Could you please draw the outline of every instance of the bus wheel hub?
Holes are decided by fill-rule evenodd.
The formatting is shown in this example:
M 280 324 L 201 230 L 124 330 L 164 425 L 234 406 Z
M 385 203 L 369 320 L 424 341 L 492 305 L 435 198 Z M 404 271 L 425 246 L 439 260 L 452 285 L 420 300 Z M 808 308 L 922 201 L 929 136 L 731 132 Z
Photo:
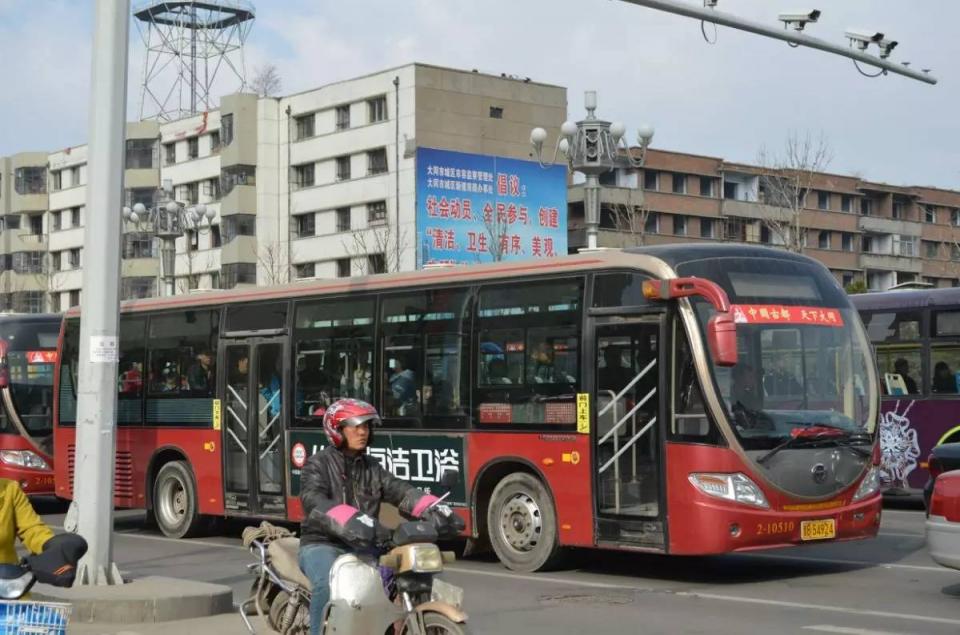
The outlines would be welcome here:
M 535 501 L 525 493 L 518 493 L 504 504 L 500 516 L 501 533 L 505 541 L 512 547 L 520 551 L 530 551 L 537 545 L 542 529 L 541 513 Z

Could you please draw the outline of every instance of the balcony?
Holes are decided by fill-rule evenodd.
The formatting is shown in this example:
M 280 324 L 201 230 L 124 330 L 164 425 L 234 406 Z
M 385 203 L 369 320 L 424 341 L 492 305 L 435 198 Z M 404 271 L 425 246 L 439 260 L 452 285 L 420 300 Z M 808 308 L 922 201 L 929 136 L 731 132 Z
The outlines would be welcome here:
M 859 223 L 859 228 L 864 231 L 882 234 L 895 234 L 909 236 L 920 236 L 922 232 L 922 224 L 916 222 L 890 219 L 871 216 L 860 216 Z
M 257 207 L 256 186 L 252 185 L 235 185 L 227 194 L 222 196 L 220 206 L 220 214 L 223 216 L 240 213 L 244 213 L 248 214 L 255 213 Z
M 917 273 L 921 273 L 923 261 L 920 257 L 911 257 L 888 254 L 868 253 L 862 253 L 860 259 L 860 267 L 866 269 L 870 269 L 893 270 Z
M 792 209 L 762 204 L 756 202 L 728 199 L 722 199 L 722 215 L 728 216 L 761 220 L 775 220 L 781 222 L 788 222 L 792 217 Z

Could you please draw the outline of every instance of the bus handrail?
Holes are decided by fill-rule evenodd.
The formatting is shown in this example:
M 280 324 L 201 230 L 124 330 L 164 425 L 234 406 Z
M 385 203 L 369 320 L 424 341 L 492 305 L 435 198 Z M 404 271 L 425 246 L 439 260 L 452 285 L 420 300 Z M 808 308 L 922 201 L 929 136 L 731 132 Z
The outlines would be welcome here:
M 599 470 L 601 474 L 624 453 L 624 452 L 635 444 L 658 419 L 655 415 L 651 420 L 644 425 L 638 433 L 637 433 L 606 462 Z
M 613 400 L 598 412 L 598 417 L 604 415 L 614 403 L 618 402 L 656 363 L 656 359 L 653 359 L 643 370 L 628 383 L 626 387 L 622 389 L 619 393 L 614 396 Z
M 615 432 L 641 407 L 656 393 L 656 388 L 654 388 L 628 412 L 598 441 L 598 445 L 602 444 Z

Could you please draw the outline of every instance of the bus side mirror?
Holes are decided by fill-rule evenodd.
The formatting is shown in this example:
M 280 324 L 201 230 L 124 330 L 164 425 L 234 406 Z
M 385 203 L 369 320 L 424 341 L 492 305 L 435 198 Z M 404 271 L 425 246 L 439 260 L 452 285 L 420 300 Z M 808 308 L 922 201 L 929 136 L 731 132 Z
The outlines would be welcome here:
M 737 345 L 736 324 L 734 320 L 728 296 L 722 287 L 707 279 L 695 277 L 643 281 L 643 296 L 651 300 L 666 300 L 694 296 L 701 296 L 711 303 L 716 313 L 707 323 L 707 344 L 714 361 L 718 366 L 734 366 L 737 362 Z
M 7 363 L 8 342 L 4 340 L 0 340 L 0 389 L 8 388 L 9 382 L 9 369 Z

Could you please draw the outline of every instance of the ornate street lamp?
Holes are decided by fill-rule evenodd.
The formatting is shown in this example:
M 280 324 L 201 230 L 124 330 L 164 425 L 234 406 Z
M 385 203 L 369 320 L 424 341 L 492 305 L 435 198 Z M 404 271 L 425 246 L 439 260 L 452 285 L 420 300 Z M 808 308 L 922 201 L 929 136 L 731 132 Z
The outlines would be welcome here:
M 149 231 L 159 239 L 161 244 L 161 276 L 165 282 L 167 296 L 175 295 L 175 279 L 176 239 L 184 235 L 191 229 L 199 231 L 203 228 L 201 224 L 205 219 L 209 228 L 216 214 L 215 210 L 202 203 L 188 206 L 173 199 L 171 186 L 158 190 L 154 206 L 149 208 L 139 201 L 131 207 L 125 206 L 122 211 L 124 220 L 134 224 L 141 231 Z
M 585 174 L 584 197 L 585 217 L 588 249 L 596 249 L 600 210 L 600 192 L 599 175 L 619 167 L 638 169 L 643 166 L 646 153 L 655 131 L 651 126 L 641 125 L 637 132 L 638 147 L 631 148 L 625 139 L 626 129 L 624 123 L 604 121 L 596 117 L 597 95 L 595 91 L 585 91 L 586 118 L 578 122 L 566 121 L 561 125 L 561 130 L 551 163 L 555 163 L 558 156 L 563 155 L 571 170 Z M 530 140 L 541 166 L 545 167 L 542 156 L 543 146 L 547 139 L 547 131 L 538 126 L 531 131 Z

